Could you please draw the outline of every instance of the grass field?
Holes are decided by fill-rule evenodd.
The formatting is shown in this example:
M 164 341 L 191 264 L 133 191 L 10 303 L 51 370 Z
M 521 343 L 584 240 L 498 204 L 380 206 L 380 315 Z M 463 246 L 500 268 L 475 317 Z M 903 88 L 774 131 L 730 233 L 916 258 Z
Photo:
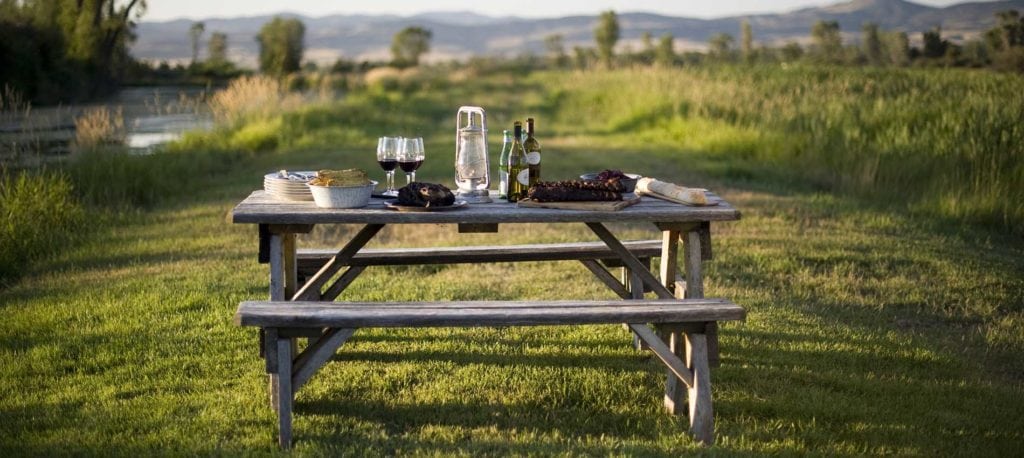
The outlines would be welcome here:
M 578 74 L 495 75 L 459 82 L 457 75 L 367 86 L 336 102 L 319 101 L 293 111 L 250 118 L 211 135 L 193 135 L 166 153 L 102 166 L 68 166 L 79 192 L 108 193 L 115 209 L 95 210 L 95 197 L 83 240 L 35 260 L 21 278 L 0 292 L 0 416 L 0 455 L 281 454 L 275 447 L 275 417 L 267 405 L 262 363 L 255 355 L 256 333 L 230 323 L 237 302 L 266 296 L 266 268 L 256 263 L 256 229 L 230 224 L 229 211 L 269 170 L 356 166 L 379 174 L 372 155 L 374 137 L 387 133 L 425 135 L 428 155 L 420 179 L 451 184 L 453 157 L 450 138 L 455 104 L 479 104 L 488 109 L 492 148 L 513 117 L 538 116 L 547 178 L 569 178 L 581 171 L 614 167 L 715 190 L 744 212 L 742 221 L 714 226 L 715 260 L 708 265 L 706 293 L 747 306 L 748 320 L 721 329 L 722 366 L 712 372 L 718 439 L 710 454 L 925 455 L 1013 456 L 1024 447 L 1024 247 L 1018 231 L 1021 187 L 1020 127 L 1010 125 L 1014 111 L 1000 105 L 1023 85 L 1020 78 L 969 72 L 888 71 L 877 75 L 856 70 L 776 69 L 808 87 L 799 91 L 765 69 L 751 74 L 728 69 Z M 361 331 L 297 397 L 295 455 L 675 455 L 700 451 L 683 432 L 687 421 L 660 413 L 664 370 L 647 354 L 634 351 L 620 326 Z M 348 299 L 583 298 L 610 297 L 586 270 L 572 263 L 369 269 L 345 294 Z M 882 95 L 838 91 L 837 86 L 905 81 L 919 85 L 906 96 L 948 107 L 945 95 L 989 91 L 964 103 L 981 120 L 967 132 L 948 131 L 956 120 L 938 122 L 896 148 L 889 134 L 906 122 Z M 412 246 L 592 240 L 585 227 L 533 225 L 492 235 L 459 235 L 448 225 L 385 229 L 374 246 Z M 998 183 L 957 184 L 972 171 L 945 167 L 956 134 L 975 142 L 994 169 L 971 168 L 1000 177 Z M 815 112 L 815 106 L 879 107 L 870 139 L 817 137 L 824 122 L 835 136 L 861 122 Z M 869 180 L 860 168 L 849 183 L 839 171 L 853 167 L 856 151 L 875 154 L 884 166 Z M 318 228 L 304 246 L 338 245 L 354 227 Z M 868 192 L 866 182 L 886 190 L 943 185 L 954 198 L 934 199 L 928 192 Z M 740 104 L 748 97 L 778 104 L 780 93 L 791 94 L 794 109 Z M 626 238 L 652 237 L 644 226 L 618 225 L 612 229 Z M 997 205 L 982 191 L 987 185 L 1007 202 Z M 136 177 L 135 181 L 111 180 L 104 172 Z M 928 169 L 915 176 L 911 159 Z M 921 156 L 928 151 L 944 152 L 938 160 Z M 903 160 L 883 156 L 896 150 Z

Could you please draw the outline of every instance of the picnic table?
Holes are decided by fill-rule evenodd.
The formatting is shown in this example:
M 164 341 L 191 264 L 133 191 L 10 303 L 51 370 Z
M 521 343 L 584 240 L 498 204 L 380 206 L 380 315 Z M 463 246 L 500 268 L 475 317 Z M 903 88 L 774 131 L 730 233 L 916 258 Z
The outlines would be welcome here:
M 615 211 L 526 208 L 502 201 L 470 205 L 451 211 L 401 212 L 385 207 L 383 199 L 373 198 L 367 207 L 355 209 L 323 209 L 309 202 L 279 200 L 263 191 L 254 191 L 232 210 L 233 223 L 258 225 L 260 262 L 269 264 L 269 301 L 243 301 L 236 314 L 237 324 L 260 327 L 260 348 L 270 380 L 270 405 L 278 412 L 281 447 L 290 447 L 293 394 L 361 327 L 386 327 L 550 325 L 621 323 L 633 332 L 638 347 L 651 350 L 666 366 L 665 408 L 672 414 L 689 414 L 691 434 L 707 446 L 714 442 L 709 369 L 718 363 L 717 321 L 744 319 L 744 309 L 723 299 L 704 299 L 702 263 L 712 258 L 710 224 L 740 219 L 740 211 L 710 192 L 711 206 L 692 207 L 647 197 L 634 205 Z M 427 264 L 577 260 L 622 300 L 395 302 L 342 302 L 336 300 L 367 267 L 382 265 Z M 368 249 L 364 247 L 385 225 L 450 224 L 467 233 L 496 232 L 499 225 L 523 223 L 584 224 L 597 236 L 598 242 L 476 247 Z M 363 226 L 339 249 L 297 250 L 296 237 L 324 224 L 350 224 Z M 623 242 L 607 227 L 607 223 L 646 223 L 661 233 L 660 240 Z M 310 339 L 303 352 L 297 352 L 297 339 Z M 614 267 L 623 269 L 619 278 L 607 269 Z M 658 266 L 650 266 L 653 257 L 661 258 Z M 652 292 L 656 299 L 645 299 L 645 292 Z M 682 259 L 683 273 L 677 266 Z

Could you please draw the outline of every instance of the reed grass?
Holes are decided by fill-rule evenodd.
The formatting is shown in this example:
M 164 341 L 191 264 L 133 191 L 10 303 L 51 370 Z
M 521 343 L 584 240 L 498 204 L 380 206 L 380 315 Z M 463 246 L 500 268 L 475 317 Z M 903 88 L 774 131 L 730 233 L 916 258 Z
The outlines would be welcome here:
M 124 122 L 123 109 L 119 107 L 112 108 L 104 106 L 86 110 L 83 114 L 75 118 L 75 146 L 80 151 L 97 149 L 97 148 L 115 145 L 123 145 L 127 137 L 127 132 Z

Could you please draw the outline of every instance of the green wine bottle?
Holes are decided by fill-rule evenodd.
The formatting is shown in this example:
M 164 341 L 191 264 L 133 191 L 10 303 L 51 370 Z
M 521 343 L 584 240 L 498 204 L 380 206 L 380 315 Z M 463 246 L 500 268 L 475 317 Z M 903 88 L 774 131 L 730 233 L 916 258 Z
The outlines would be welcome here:
M 526 152 L 520 139 L 522 134 L 522 124 L 519 120 L 514 123 L 514 133 L 509 158 L 508 173 L 509 173 L 507 198 L 509 202 L 516 202 L 526 197 L 526 195 L 529 185 L 529 168 L 526 162 Z
M 502 148 L 499 160 L 499 186 L 498 191 L 500 199 L 507 199 L 508 194 L 509 176 L 509 164 L 508 164 L 511 148 L 513 142 L 512 137 L 512 132 L 508 130 L 503 130 L 503 141 Z
M 529 173 L 529 185 L 533 186 L 540 180 L 541 172 L 541 148 L 540 144 L 536 139 L 534 135 L 534 118 L 528 118 L 527 123 L 527 137 L 523 145 L 526 152 L 526 161 L 528 165 Z

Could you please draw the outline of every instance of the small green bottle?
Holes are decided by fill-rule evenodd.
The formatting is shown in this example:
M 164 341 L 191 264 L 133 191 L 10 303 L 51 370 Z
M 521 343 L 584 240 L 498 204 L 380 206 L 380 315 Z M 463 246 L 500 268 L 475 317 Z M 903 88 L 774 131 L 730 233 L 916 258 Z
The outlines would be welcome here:
M 513 141 L 512 134 L 509 130 L 503 130 L 503 143 L 501 153 L 499 160 L 499 186 L 498 191 L 500 199 L 507 199 L 508 194 L 509 168 L 509 157 Z

